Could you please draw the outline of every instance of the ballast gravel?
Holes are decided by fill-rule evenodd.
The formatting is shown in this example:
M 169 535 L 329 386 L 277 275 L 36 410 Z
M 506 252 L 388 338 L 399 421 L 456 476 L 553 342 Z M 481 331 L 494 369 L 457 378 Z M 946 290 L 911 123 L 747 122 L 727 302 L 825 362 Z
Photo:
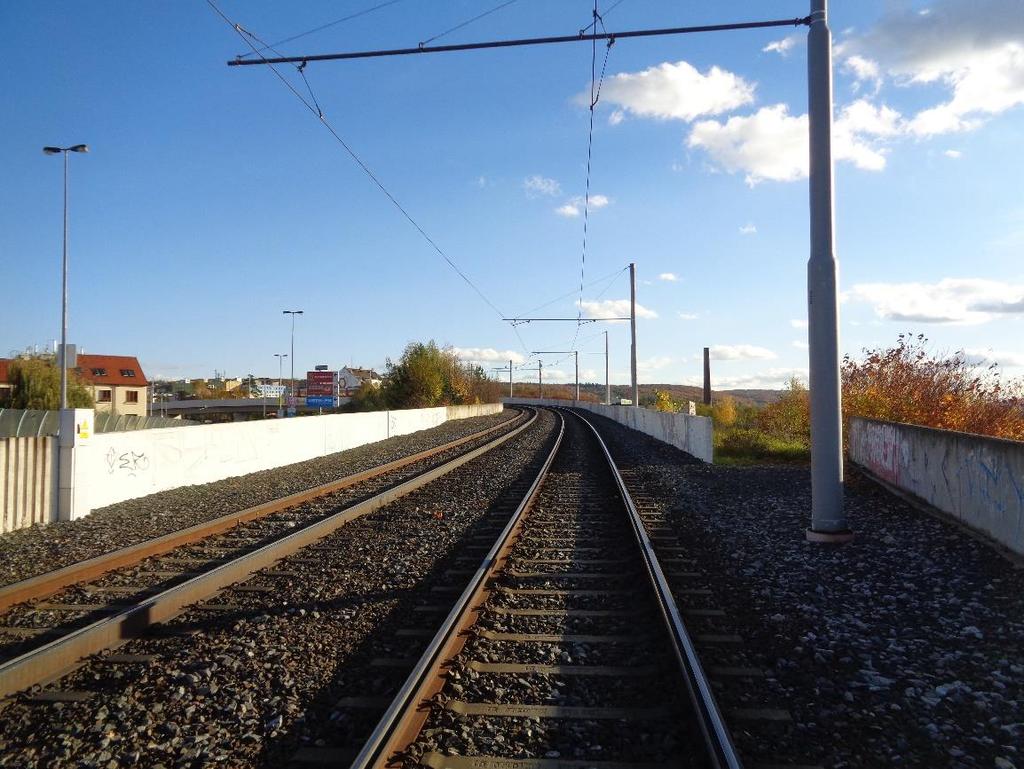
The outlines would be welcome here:
M 111 665 L 99 657 L 58 683 L 57 688 L 92 693 L 87 701 L 52 704 L 9 703 L 0 720 L 0 766 L 196 768 L 201 767 L 283 767 L 302 757 L 345 766 L 379 717 L 468 579 L 465 570 L 479 567 L 483 551 L 466 560 L 467 543 L 493 539 L 542 461 L 542 450 L 553 442 L 555 417 L 543 411 L 538 422 L 501 446 L 386 507 L 359 518 L 247 581 L 242 590 L 230 589 L 118 649 L 119 654 L 154 655 L 150 662 Z
M 518 410 L 506 410 L 494 415 L 449 421 L 437 427 L 397 437 L 279 468 L 226 479 L 211 483 L 174 489 L 96 509 L 85 518 L 23 529 L 0 536 L 0 585 L 8 584 L 109 552 L 341 478 L 466 436 L 515 418 Z
M 809 468 L 789 466 L 726 467 L 701 464 L 676 449 L 595 416 L 633 494 L 643 493 L 664 507 L 667 521 L 698 561 L 704 584 L 712 590 L 710 604 L 727 612 L 719 624 L 742 636 L 744 644 L 718 653 L 717 664 L 762 667 L 766 677 L 717 687 L 721 704 L 742 696 L 759 707 L 788 709 L 792 721 L 756 725 L 731 721 L 734 738 L 746 763 L 818 765 L 835 769 L 881 767 L 1024 769 L 1024 570 L 957 525 L 915 508 L 854 473 L 848 474 L 845 508 L 856 539 L 845 545 L 811 544 L 804 539 L 810 513 Z

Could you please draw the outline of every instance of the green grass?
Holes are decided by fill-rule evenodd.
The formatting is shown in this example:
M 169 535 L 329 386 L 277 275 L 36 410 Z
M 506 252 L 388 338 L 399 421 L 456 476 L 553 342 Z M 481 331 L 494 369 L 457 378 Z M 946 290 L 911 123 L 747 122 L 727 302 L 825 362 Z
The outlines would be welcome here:
M 714 445 L 714 463 L 725 465 L 743 465 L 773 463 L 806 463 L 810 461 L 810 448 L 804 441 L 778 437 L 753 428 L 720 428 L 715 430 Z

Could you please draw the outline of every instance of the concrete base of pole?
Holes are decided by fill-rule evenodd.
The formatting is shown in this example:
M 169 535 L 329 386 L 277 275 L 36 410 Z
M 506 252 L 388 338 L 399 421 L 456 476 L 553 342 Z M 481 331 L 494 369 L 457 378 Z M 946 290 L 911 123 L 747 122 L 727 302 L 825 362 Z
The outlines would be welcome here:
M 854 540 L 854 533 L 850 530 L 835 532 L 817 532 L 811 529 L 807 529 L 805 535 L 808 542 L 842 544 Z

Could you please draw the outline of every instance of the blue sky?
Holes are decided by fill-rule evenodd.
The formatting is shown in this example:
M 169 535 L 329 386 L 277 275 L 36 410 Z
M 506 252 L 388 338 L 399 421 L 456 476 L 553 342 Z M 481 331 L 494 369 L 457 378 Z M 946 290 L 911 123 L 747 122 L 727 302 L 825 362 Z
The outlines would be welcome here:
M 297 325 L 296 370 L 320 363 L 380 366 L 411 340 L 434 338 L 490 368 L 511 356 L 527 367 L 529 351 L 570 349 L 576 325 L 533 324 L 514 331 L 451 269 L 282 83 L 265 67 L 228 68 L 224 62 L 248 48 L 203 0 L 173 3 L 40 3 L 0 4 L 7 41 L 0 194 L 0 271 L 5 289 L 0 353 L 46 344 L 59 334 L 61 161 L 39 152 L 44 144 L 88 143 L 92 153 L 71 157 L 71 338 L 91 352 L 138 355 L 149 376 L 276 375 L 274 353 L 289 351 L 287 307 L 305 310 Z M 583 307 L 579 306 L 591 51 L 589 43 L 309 65 L 305 73 L 326 118 L 430 236 L 503 314 L 523 314 L 553 299 L 541 315 L 618 315 L 628 294 L 624 265 L 638 263 L 640 381 L 697 382 L 701 347 L 712 346 L 716 387 L 774 386 L 806 370 L 805 285 L 807 234 L 805 29 L 781 29 L 619 41 L 611 48 L 595 121 Z M 893 343 L 900 331 L 924 332 L 940 350 L 965 349 L 974 360 L 998 359 L 1009 376 L 1023 374 L 1024 252 L 1024 19 L 1018 0 L 881 2 L 835 3 L 836 201 L 844 352 Z M 415 45 L 500 3 L 403 0 L 279 47 L 290 54 Z M 589 2 L 520 0 L 436 42 L 573 33 L 590 21 Z M 269 43 L 376 5 L 370 0 L 290 4 L 219 0 L 224 14 Z M 613 30 L 763 19 L 765 3 L 624 1 L 606 15 Z M 578 331 L 584 377 L 603 379 L 603 329 L 610 332 L 613 382 L 628 382 L 628 327 L 589 323 Z M 572 377 L 572 362 L 546 357 L 547 380 Z M 771 3 L 774 19 L 803 16 L 806 2 Z M 294 67 L 281 73 L 306 94 Z

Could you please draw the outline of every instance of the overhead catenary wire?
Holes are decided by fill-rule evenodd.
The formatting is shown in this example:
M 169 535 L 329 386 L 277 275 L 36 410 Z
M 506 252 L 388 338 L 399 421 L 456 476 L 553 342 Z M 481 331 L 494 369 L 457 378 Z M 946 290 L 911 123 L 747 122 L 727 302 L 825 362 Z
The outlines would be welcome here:
M 602 21 L 626 0 L 618 0 L 614 3 L 602 13 L 600 17 Z M 585 27 L 580 29 L 580 35 L 585 35 L 589 30 L 596 29 L 597 18 Z
M 592 40 L 626 39 L 716 32 L 763 29 L 792 26 L 810 26 L 811 16 L 750 22 L 736 22 L 720 24 L 596 33 L 513 39 L 430 46 L 354 51 L 323 54 L 307 54 L 258 60 L 237 58 L 226 62 L 228 66 L 245 66 L 322 61 L 333 61 L 455 52 L 553 44 L 586 42 Z
M 403 0 L 387 0 L 341 18 L 316 27 L 312 29 L 266 45 L 258 51 L 251 51 L 247 53 L 239 54 L 238 59 L 251 56 L 256 55 L 265 50 L 272 50 L 276 47 L 294 41 L 335 26 L 347 21 L 366 15 L 372 12 L 395 4 Z
M 447 30 L 425 40 L 420 42 L 419 46 L 423 47 L 429 43 L 444 37 L 453 32 L 463 28 L 510 5 L 514 4 L 518 0 L 504 0 L 506 1 Z
M 548 307 L 563 299 L 576 295 L 579 289 L 575 288 L 557 297 L 518 315 L 525 316 L 530 315 L 538 310 Z M 586 284 L 585 288 L 599 284 L 607 280 L 612 280 L 611 286 L 614 282 L 614 279 L 628 270 L 628 264 L 627 266 L 613 272 L 605 275 Z M 602 290 L 601 295 L 607 291 L 608 287 Z
M 264 45 L 264 51 L 273 47 L 262 42 L 258 37 L 230 19 L 216 4 L 213 0 L 207 0 L 208 5 L 227 23 L 264 63 L 268 64 L 271 70 L 285 86 L 323 125 L 351 158 L 431 247 L 466 284 L 500 317 L 504 317 L 503 313 L 436 242 L 390 191 L 362 159 L 334 128 L 320 109 L 304 72 L 305 62 L 296 67 L 310 91 L 312 102 L 302 95 L 275 66 L 271 64 L 253 42 L 253 40 Z M 516 335 L 523 347 L 528 349 L 516 329 Z
M 586 174 L 583 219 L 583 230 L 580 273 L 580 282 L 576 331 L 569 347 L 574 350 L 578 337 L 582 312 L 583 294 L 588 243 L 590 196 L 592 169 L 594 115 L 604 77 L 611 48 L 615 41 L 613 37 L 608 39 L 599 81 L 597 77 L 596 62 L 597 38 L 592 40 L 591 72 Z M 604 24 L 598 11 L 598 0 L 595 0 L 593 11 L 593 24 Z

